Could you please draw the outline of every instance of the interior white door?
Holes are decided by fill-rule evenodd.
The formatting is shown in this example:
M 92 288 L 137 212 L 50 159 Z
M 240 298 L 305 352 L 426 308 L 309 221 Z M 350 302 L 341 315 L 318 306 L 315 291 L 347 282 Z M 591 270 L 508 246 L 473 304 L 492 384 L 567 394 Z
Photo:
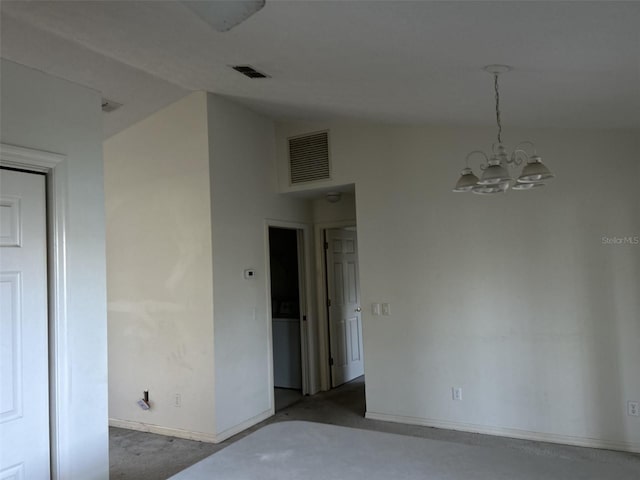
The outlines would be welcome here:
M 326 234 L 327 279 L 330 344 L 332 388 L 358 377 L 364 373 L 363 351 L 362 344 L 362 327 L 360 303 L 359 276 L 357 248 L 357 235 L 355 230 L 339 229 L 327 229 Z
M 0 479 L 50 479 L 48 351 L 47 277 L 45 179 L 44 175 L 1 169 L 0 175 Z

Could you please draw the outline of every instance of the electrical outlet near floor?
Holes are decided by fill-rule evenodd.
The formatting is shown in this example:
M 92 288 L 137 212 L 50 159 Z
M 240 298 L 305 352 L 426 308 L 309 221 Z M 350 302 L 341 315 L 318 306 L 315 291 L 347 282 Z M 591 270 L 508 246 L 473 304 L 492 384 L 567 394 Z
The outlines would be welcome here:
M 637 402 L 629 401 L 627 405 L 627 412 L 629 416 L 640 416 L 640 411 L 639 402 Z
M 462 399 L 462 388 L 458 387 L 452 387 L 452 399 L 456 401 L 461 401 Z

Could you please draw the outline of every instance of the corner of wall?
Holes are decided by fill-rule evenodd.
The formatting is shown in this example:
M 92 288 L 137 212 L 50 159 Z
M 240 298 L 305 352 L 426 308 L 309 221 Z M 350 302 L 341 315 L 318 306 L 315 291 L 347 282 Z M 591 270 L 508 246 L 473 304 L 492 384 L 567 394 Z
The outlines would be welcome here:
M 215 431 L 214 359 L 210 179 L 206 92 L 194 92 L 105 141 L 105 187 L 106 195 L 108 282 L 110 414 L 112 421 L 135 429 L 152 428 L 161 433 L 213 440 Z M 149 390 L 152 407 L 148 412 L 138 409 L 135 402 L 145 389 Z

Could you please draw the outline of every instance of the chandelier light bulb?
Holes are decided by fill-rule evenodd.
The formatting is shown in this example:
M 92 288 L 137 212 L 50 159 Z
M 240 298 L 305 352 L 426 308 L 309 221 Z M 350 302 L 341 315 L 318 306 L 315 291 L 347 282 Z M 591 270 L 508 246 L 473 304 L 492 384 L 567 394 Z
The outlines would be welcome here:
M 517 183 L 511 187 L 514 190 L 529 190 L 535 188 L 543 187 L 546 185 L 545 184 L 541 182 L 533 183 L 535 182 L 532 182 L 528 183 Z

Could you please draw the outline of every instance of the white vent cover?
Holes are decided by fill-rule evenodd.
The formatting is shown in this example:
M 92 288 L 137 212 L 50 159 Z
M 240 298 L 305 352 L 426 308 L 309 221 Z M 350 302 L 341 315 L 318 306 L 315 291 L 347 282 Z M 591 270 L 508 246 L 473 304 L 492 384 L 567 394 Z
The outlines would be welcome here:
M 330 179 L 329 152 L 328 131 L 326 131 L 289 138 L 290 184 L 296 184 L 321 180 Z

